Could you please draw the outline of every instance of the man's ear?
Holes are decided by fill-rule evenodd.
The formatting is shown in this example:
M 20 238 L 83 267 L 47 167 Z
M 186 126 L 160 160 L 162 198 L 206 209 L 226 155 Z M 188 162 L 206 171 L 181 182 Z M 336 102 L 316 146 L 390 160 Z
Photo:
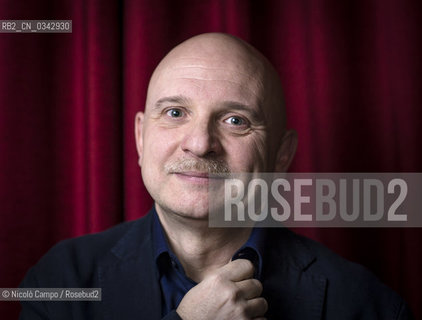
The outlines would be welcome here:
M 285 133 L 282 139 L 281 144 L 278 151 L 275 166 L 276 172 L 287 172 L 288 169 L 296 151 L 297 145 L 297 134 L 295 130 L 289 130 L 285 132 Z
M 142 128 L 143 130 L 144 113 L 142 112 L 138 112 L 135 117 L 135 132 L 136 146 L 138 154 L 138 164 L 141 166 L 142 161 L 143 149 Z

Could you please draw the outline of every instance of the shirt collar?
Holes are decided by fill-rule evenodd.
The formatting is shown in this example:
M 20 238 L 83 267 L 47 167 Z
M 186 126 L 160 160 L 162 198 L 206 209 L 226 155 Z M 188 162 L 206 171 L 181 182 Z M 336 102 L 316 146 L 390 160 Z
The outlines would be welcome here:
M 261 279 L 262 271 L 264 247 L 264 242 L 265 233 L 262 228 L 253 228 L 251 233 L 246 243 L 233 255 L 232 260 L 234 260 L 242 258 L 250 260 L 253 264 L 255 268 L 254 278 Z
M 232 258 L 232 260 L 243 258 L 250 260 L 254 265 L 255 269 L 254 278 L 261 279 L 263 260 L 265 231 L 261 228 L 253 228 L 249 237 L 245 244 L 239 249 L 235 253 Z M 177 258 L 169 247 L 167 241 L 164 231 L 155 208 L 153 207 L 152 211 L 153 217 L 153 234 L 152 234 L 154 258 L 160 271 L 160 257 L 165 253 L 179 263 Z
M 153 234 L 152 234 L 154 258 L 157 262 L 157 260 L 161 254 L 165 252 L 170 253 L 170 249 L 167 243 L 167 239 L 166 238 L 157 213 L 155 209 L 155 207 L 154 206 L 152 210 L 153 218 Z

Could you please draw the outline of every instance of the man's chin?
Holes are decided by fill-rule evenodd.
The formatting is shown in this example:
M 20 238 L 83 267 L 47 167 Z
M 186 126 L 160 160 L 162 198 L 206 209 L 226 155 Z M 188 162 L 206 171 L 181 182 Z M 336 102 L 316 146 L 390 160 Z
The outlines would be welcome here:
M 181 218 L 187 220 L 195 221 L 199 222 L 204 221 L 204 222 L 208 222 L 208 218 L 209 216 L 208 212 L 204 213 L 200 213 L 184 212 L 174 212 Z
M 168 214 L 175 215 L 182 219 L 192 220 L 200 222 L 201 221 L 208 221 L 209 215 L 209 208 L 208 203 L 200 205 L 202 204 L 197 202 L 197 203 L 188 205 L 190 204 L 184 203 L 167 205 L 162 203 L 157 203 L 160 209 L 164 212 Z

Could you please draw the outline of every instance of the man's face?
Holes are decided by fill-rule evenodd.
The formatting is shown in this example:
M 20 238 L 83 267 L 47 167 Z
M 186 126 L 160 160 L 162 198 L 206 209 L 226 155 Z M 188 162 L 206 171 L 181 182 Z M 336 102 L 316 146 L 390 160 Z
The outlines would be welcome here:
M 137 136 L 143 180 L 148 190 L 160 208 L 184 216 L 206 220 L 208 212 L 208 173 L 223 171 L 230 172 L 258 172 L 268 170 L 268 129 L 265 124 L 264 110 L 262 110 L 263 92 L 261 77 L 256 71 L 242 63 L 223 61 L 210 57 L 192 55 L 180 56 L 160 70 L 150 85 L 145 115 L 137 114 Z

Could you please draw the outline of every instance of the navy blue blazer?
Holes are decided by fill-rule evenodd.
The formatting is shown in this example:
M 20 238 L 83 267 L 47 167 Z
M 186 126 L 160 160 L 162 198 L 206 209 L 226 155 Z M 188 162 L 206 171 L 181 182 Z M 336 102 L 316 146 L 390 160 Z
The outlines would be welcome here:
M 57 287 L 76 288 L 97 287 L 102 288 L 102 302 L 22 302 L 21 320 L 54 319 L 146 319 L 150 320 L 161 319 L 161 295 L 156 265 L 153 256 L 151 235 L 153 222 L 151 213 L 136 221 L 123 223 L 104 232 L 63 241 L 51 249 L 34 267 L 29 270 L 21 285 L 28 288 L 41 287 Z M 309 239 L 299 236 L 284 228 L 266 229 L 268 235 L 262 272 L 263 294 L 269 305 L 266 319 L 412 319 L 410 312 L 403 299 L 383 284 L 372 274 L 362 266 L 346 261 L 323 246 Z M 163 318 L 167 320 L 180 319 L 175 311 Z

